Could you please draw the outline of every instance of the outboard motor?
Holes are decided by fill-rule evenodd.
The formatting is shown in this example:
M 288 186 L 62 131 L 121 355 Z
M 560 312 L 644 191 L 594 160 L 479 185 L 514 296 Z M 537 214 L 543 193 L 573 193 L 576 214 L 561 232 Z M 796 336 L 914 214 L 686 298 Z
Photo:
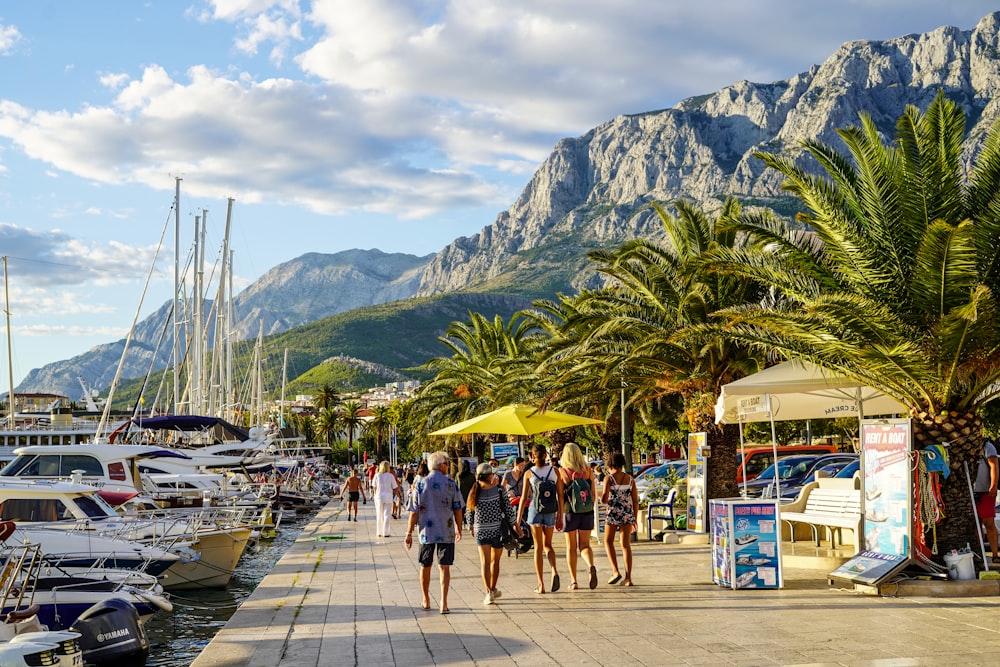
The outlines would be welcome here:
M 99 666 L 112 664 L 118 667 L 144 667 L 149 653 L 149 644 L 137 610 L 129 601 L 114 596 L 94 605 L 82 613 L 69 629 L 80 634 L 79 643 L 82 650 L 85 664 Z
M 83 663 L 82 652 L 78 642 L 79 633 L 67 631 L 35 631 L 15 635 L 7 644 L 6 648 L 16 650 L 19 645 L 26 644 L 34 646 L 45 645 L 52 645 L 52 657 L 55 662 L 50 662 L 46 655 L 38 655 L 31 658 L 25 657 L 24 662 L 20 663 L 15 660 L 13 664 L 42 665 L 52 665 L 56 667 L 81 667 Z M 6 667 L 8 663 L 0 656 L 0 666 Z

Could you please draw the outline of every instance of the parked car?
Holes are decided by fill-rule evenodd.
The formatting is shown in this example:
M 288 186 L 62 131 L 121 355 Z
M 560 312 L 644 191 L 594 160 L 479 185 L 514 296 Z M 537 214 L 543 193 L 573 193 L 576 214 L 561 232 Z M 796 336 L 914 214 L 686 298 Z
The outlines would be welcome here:
M 640 503 L 644 503 L 651 488 L 663 485 L 672 473 L 678 480 L 682 480 L 686 479 L 688 466 L 688 461 L 681 459 L 677 460 L 669 461 L 645 471 L 635 477 L 636 485 L 639 497 Z
M 777 463 L 770 466 L 753 480 L 746 483 L 747 496 L 770 498 L 775 496 L 775 470 L 780 484 L 781 498 L 790 499 L 797 497 L 802 486 L 814 480 L 815 471 L 830 466 L 845 466 L 858 459 L 858 455 L 851 453 L 837 453 L 821 455 L 810 454 L 804 455 L 796 455 L 779 458 Z
M 852 478 L 860 469 L 860 460 L 856 458 L 856 460 L 848 464 L 842 468 L 835 474 L 833 476 L 837 478 Z
M 646 471 L 655 467 L 659 467 L 663 463 L 648 463 L 644 464 L 633 464 L 632 469 L 633 476 L 637 477 Z
M 742 457 L 737 472 L 737 482 L 742 484 L 745 475 L 748 481 L 753 479 L 774 462 L 774 448 L 770 446 L 746 447 L 742 453 Z M 813 445 L 792 445 L 778 446 L 777 451 L 779 457 L 796 454 L 817 454 L 838 453 L 834 445 L 815 444 Z M 736 457 L 740 458 L 739 451 Z

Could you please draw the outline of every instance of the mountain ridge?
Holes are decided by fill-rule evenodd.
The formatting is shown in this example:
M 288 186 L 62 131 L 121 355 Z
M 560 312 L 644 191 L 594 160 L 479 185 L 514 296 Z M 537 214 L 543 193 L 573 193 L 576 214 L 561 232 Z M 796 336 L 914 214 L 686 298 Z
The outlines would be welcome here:
M 968 121 L 964 158 L 973 161 L 987 129 L 1000 115 L 1000 11 L 985 15 L 971 31 L 947 26 L 928 32 L 889 39 L 848 41 L 822 62 L 780 81 L 759 84 L 742 79 L 715 92 L 690 97 L 666 109 L 616 116 L 580 136 L 560 139 L 512 205 L 474 235 L 457 238 L 438 252 L 424 257 L 356 250 L 332 254 L 310 253 L 275 267 L 234 298 L 243 337 L 255 337 L 262 319 L 265 333 L 273 336 L 324 318 L 372 305 L 465 292 L 500 293 L 531 299 L 600 285 L 602 280 L 585 259 L 588 249 L 612 247 L 637 236 L 664 240 L 662 227 L 648 203 L 687 199 L 710 212 L 731 195 L 750 205 L 766 205 L 791 216 L 799 204 L 780 191 L 781 178 L 753 156 L 760 150 L 787 154 L 812 170 L 799 145 L 806 138 L 839 145 L 837 129 L 858 123 L 858 114 L 864 110 L 887 136 L 908 104 L 923 109 L 940 90 L 966 110 Z M 16 390 L 78 390 L 77 374 L 95 388 L 107 386 L 121 350 L 121 341 L 96 347 L 81 356 L 33 370 Z M 127 364 L 131 378 L 143 374 L 148 366 L 167 363 L 163 351 L 154 345 L 165 321 L 166 306 L 142 322 Z M 365 358 L 356 352 L 366 341 L 341 341 L 325 355 Z

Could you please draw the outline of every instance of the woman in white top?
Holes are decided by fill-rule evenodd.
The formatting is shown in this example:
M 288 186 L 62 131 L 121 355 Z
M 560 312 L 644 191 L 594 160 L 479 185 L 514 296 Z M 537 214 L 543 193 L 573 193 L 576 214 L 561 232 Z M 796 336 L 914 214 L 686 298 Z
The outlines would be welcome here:
M 389 530 L 392 504 L 398 488 L 398 483 L 395 476 L 391 471 L 387 460 L 380 463 L 377 473 L 373 479 L 376 514 L 377 537 L 391 537 Z
M 546 558 L 551 568 L 550 592 L 559 591 L 560 584 L 556 555 L 552 545 L 552 537 L 555 528 L 562 529 L 563 499 L 563 490 L 562 479 L 551 464 L 546 463 L 547 451 L 543 445 L 535 444 L 532 453 L 534 466 L 526 472 L 528 483 L 522 485 L 522 498 L 518 505 L 517 525 L 521 524 L 527 511 L 527 522 L 531 530 L 534 546 L 534 562 L 538 584 L 534 592 L 540 594 L 546 593 L 543 577 L 543 565 Z M 555 489 L 545 489 L 551 484 L 555 484 Z M 543 504 L 543 496 L 551 499 Z

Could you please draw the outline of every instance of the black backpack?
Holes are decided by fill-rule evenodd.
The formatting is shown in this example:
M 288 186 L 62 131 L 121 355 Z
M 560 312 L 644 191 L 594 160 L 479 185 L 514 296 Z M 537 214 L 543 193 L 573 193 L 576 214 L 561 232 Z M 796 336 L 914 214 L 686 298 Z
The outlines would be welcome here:
M 530 473 L 538 480 L 537 488 L 533 490 L 532 507 L 536 514 L 548 514 L 558 512 L 557 486 L 555 481 L 551 479 L 552 468 L 544 478 L 538 475 L 531 468 Z

